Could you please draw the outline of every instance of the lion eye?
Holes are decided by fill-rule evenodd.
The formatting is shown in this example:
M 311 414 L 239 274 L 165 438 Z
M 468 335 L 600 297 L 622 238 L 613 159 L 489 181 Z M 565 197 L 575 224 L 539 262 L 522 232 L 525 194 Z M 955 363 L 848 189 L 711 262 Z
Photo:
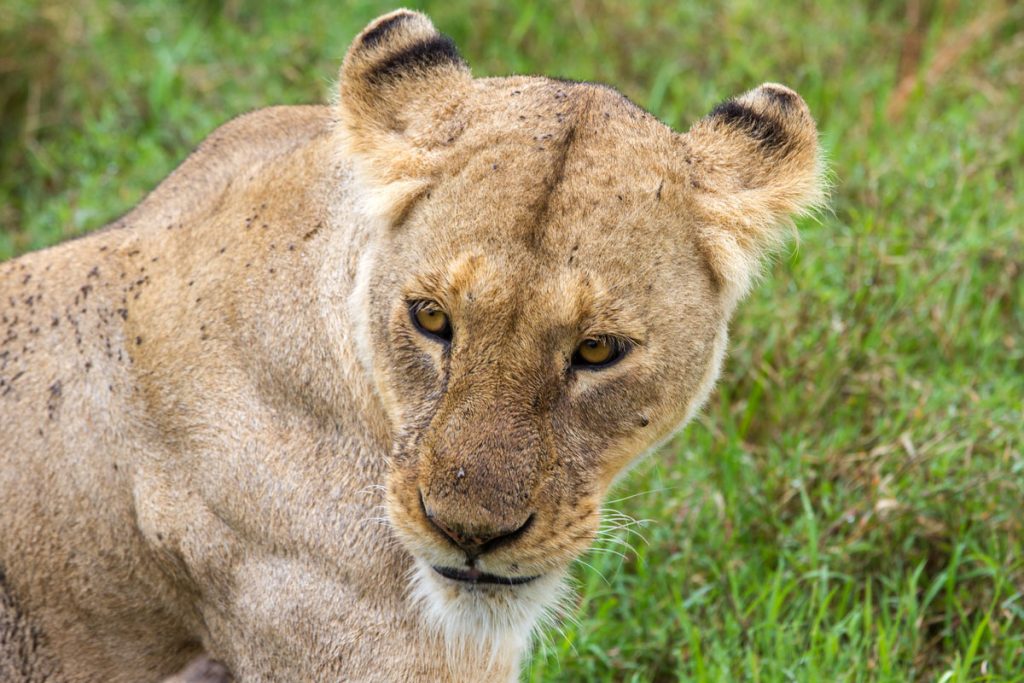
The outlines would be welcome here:
M 416 302 L 412 308 L 412 318 L 417 329 L 425 335 L 435 337 L 444 341 L 450 341 L 452 334 L 449 318 L 444 312 L 433 304 L 428 302 Z
M 572 360 L 574 366 L 586 368 L 597 368 L 609 366 L 622 358 L 627 349 L 626 344 L 617 338 L 605 336 L 584 339 L 578 346 Z

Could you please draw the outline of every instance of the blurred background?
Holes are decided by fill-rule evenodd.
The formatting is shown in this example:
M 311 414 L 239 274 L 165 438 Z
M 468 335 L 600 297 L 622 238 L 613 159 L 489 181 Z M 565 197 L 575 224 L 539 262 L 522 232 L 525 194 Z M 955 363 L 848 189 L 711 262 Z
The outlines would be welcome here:
M 638 467 L 612 495 L 604 539 L 576 568 L 579 591 L 574 618 L 546 631 L 528 669 L 530 681 L 1024 681 L 1024 438 L 1024 4 L 993 1 L 638 2 L 603 0 L 449 0 L 405 3 L 428 12 L 440 29 L 455 39 L 477 76 L 534 73 L 608 82 L 680 131 L 723 99 L 770 80 L 798 89 L 817 118 L 835 181 L 830 211 L 801 225 L 801 241 L 774 261 L 763 283 L 738 311 L 724 377 L 704 412 L 682 435 Z M 349 41 L 368 20 L 396 5 L 372 1 L 0 1 L 0 260 L 100 227 L 134 205 L 216 126 L 237 114 L 269 104 L 325 101 Z

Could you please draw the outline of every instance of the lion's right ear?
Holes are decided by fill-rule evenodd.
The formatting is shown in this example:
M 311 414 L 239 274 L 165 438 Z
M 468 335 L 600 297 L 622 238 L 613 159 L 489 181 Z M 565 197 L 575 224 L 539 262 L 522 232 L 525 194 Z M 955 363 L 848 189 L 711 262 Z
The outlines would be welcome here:
M 426 15 L 408 10 L 397 10 L 373 21 L 359 34 L 347 52 L 340 72 L 340 98 L 338 109 L 340 143 L 344 153 L 351 158 L 370 210 L 390 220 L 396 219 L 431 183 L 433 172 L 445 148 L 459 136 L 464 125 L 458 111 L 473 81 L 470 72 L 451 39 L 438 32 Z

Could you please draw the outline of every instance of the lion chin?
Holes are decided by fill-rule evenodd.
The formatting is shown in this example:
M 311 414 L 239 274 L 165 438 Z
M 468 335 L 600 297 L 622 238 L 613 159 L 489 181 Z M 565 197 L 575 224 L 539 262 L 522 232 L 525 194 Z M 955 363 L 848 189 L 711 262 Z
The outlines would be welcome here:
M 565 572 L 549 572 L 519 585 L 454 580 L 441 574 L 424 559 L 416 557 L 410 572 L 409 594 L 412 600 L 419 608 L 427 625 L 441 637 L 449 651 L 449 660 L 469 657 L 487 663 L 488 668 L 509 657 L 516 659 L 527 650 L 537 630 L 546 623 L 552 623 L 566 614 L 565 602 L 570 593 L 565 580 Z

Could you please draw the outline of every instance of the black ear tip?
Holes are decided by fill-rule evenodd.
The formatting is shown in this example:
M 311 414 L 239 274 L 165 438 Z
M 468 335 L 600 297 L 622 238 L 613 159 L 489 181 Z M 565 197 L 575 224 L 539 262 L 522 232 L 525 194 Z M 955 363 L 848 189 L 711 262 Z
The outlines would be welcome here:
M 762 94 L 785 112 L 797 106 L 800 99 L 798 95 L 790 89 L 774 84 L 765 84 L 759 88 Z
M 808 137 L 808 131 L 813 131 L 813 122 L 806 104 L 795 91 L 776 83 L 766 83 L 740 96 L 724 101 L 713 109 L 706 118 L 713 124 L 729 127 L 742 132 L 756 140 L 765 152 L 788 152 L 795 146 L 801 146 Z
M 731 99 L 720 104 L 711 111 L 708 118 L 729 127 L 741 131 L 757 141 L 765 151 L 773 151 L 785 146 L 789 139 L 788 131 L 779 119 L 756 108 L 749 103 L 738 99 Z
M 362 33 L 359 41 L 361 46 L 365 48 L 372 48 L 386 40 L 388 36 L 401 26 L 422 16 L 409 10 L 401 9 L 379 18 L 370 24 Z
M 724 101 L 715 106 L 708 115 L 708 118 L 715 119 L 722 119 L 727 122 L 740 119 L 749 114 L 752 110 L 738 101 L 737 99 L 733 98 Z
M 447 65 L 461 66 L 465 64 L 454 43 L 449 37 L 437 33 L 435 36 L 412 44 L 390 55 L 372 68 L 367 75 L 367 81 L 379 85 L 400 77 L 404 74 L 421 73 L 426 70 Z
M 408 78 L 421 77 L 432 71 L 454 67 L 465 70 L 466 65 L 452 40 L 438 31 L 428 17 L 421 13 L 408 10 L 398 10 L 381 17 L 370 23 L 353 43 L 347 54 L 343 70 L 343 80 L 360 81 L 376 87 Z

